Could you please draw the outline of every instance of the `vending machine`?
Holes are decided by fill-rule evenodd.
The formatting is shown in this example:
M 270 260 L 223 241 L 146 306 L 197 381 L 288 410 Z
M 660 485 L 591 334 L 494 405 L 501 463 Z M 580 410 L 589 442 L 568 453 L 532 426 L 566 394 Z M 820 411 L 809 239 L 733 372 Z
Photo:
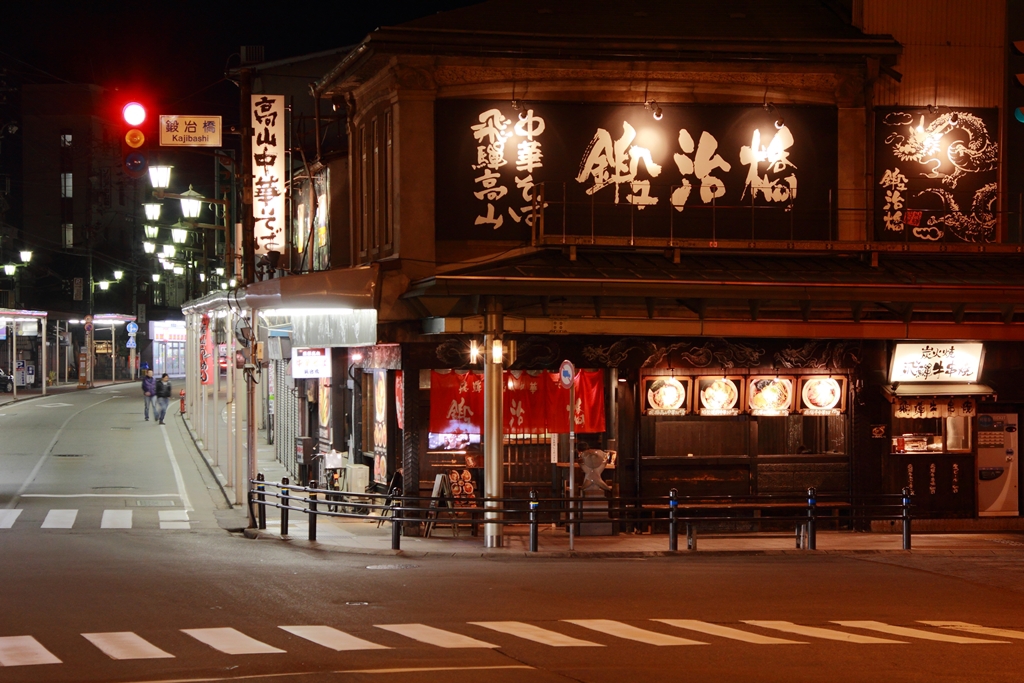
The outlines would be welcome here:
M 977 453 L 977 499 L 979 516 L 1017 516 L 1019 509 L 1018 482 L 1018 416 L 1014 414 L 982 414 L 978 416 Z

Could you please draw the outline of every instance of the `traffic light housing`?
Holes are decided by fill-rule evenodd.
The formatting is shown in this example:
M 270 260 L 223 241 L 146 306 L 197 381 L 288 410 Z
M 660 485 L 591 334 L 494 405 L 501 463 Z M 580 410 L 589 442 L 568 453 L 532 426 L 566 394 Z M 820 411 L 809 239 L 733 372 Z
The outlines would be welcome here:
M 138 101 L 133 100 L 124 103 L 121 110 L 122 135 L 121 139 L 122 155 L 122 168 L 127 176 L 134 179 L 139 179 L 146 175 L 148 169 L 146 124 L 149 117 L 146 107 Z

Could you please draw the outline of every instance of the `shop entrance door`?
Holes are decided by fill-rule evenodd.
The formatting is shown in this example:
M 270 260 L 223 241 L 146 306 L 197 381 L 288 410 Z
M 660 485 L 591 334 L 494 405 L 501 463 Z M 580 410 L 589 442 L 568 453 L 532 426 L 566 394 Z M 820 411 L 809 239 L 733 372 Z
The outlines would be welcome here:
M 1019 455 L 1018 450 L 1017 414 L 983 414 L 978 417 L 977 460 L 978 516 L 1016 516 L 1019 512 L 1018 470 Z

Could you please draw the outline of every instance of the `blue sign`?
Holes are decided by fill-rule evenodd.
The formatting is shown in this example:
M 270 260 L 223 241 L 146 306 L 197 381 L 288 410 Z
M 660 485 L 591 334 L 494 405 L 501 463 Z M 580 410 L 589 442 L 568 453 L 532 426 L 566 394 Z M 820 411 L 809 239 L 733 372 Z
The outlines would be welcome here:
M 132 322 L 128 322 L 126 326 L 126 330 L 129 335 L 135 335 L 138 331 L 138 324 L 133 321 Z
M 134 336 L 130 336 L 127 341 L 126 344 L 126 348 L 127 348 L 131 349 L 136 348 L 136 340 Z

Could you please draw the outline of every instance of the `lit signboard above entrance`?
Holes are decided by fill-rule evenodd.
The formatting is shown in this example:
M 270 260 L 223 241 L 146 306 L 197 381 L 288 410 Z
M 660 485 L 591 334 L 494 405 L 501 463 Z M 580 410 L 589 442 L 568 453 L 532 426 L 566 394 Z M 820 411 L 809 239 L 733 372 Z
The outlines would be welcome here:
M 926 343 L 897 343 L 893 353 L 889 382 L 963 382 L 968 383 L 977 382 L 980 374 L 984 351 L 983 343 L 935 342 Z
M 292 347 L 292 375 L 294 379 L 321 378 L 330 378 L 332 374 L 330 348 L 324 348 Z

